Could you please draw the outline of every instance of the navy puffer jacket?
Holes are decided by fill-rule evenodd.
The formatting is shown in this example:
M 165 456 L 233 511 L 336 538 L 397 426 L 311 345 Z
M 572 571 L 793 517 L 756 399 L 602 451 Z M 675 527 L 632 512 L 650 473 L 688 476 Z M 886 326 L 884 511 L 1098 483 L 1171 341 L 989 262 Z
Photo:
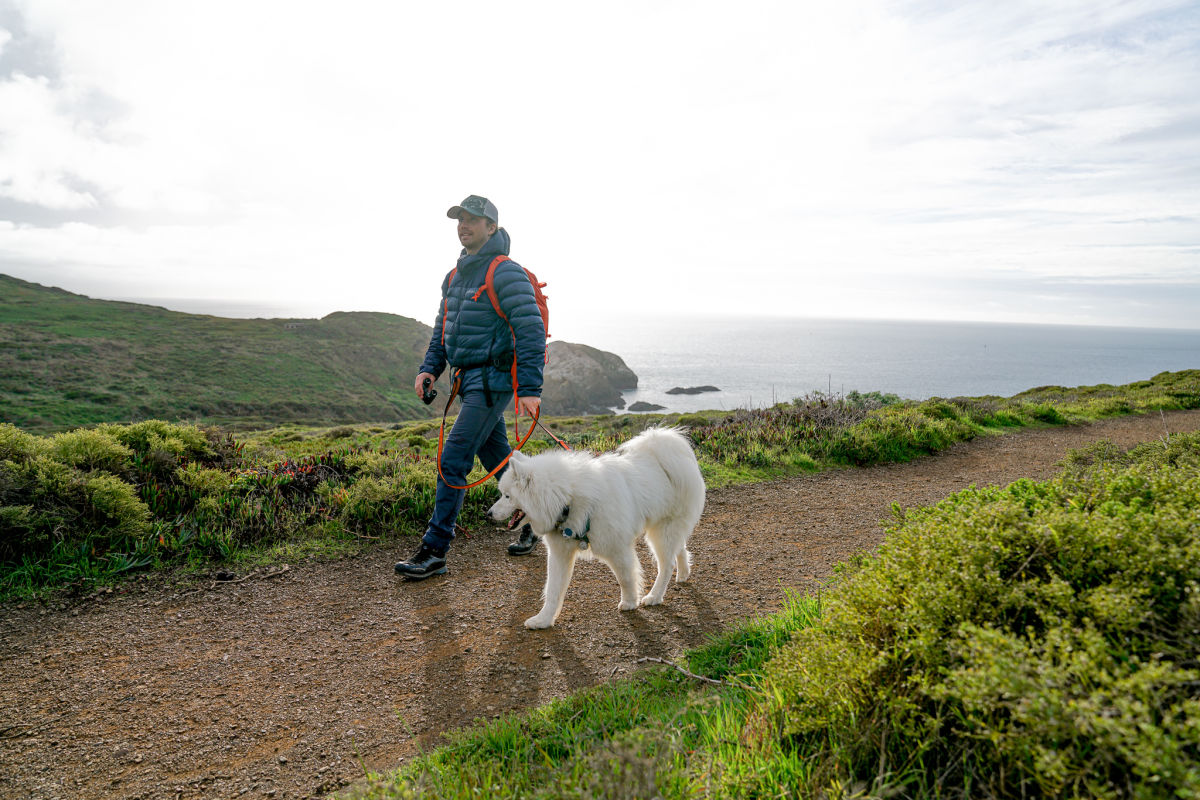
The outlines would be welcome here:
M 505 229 L 499 228 L 476 255 L 460 254 L 452 282 L 448 273 L 441 286 L 444 305 L 439 306 L 433 333 L 421 370 L 439 377 L 448 365 L 462 367 L 494 362 L 509 353 L 516 352 L 518 397 L 541 396 L 546 340 L 545 329 L 532 286 L 524 270 L 511 259 L 499 264 L 494 275 L 494 285 L 501 308 L 507 316 L 508 322 L 497 315 L 485 290 L 472 299 L 485 281 L 488 266 L 495 257 L 509 252 L 510 238 Z M 512 388 L 510 372 L 487 366 L 487 385 L 497 392 Z M 464 372 L 462 391 L 483 387 L 483 369 L 471 369 Z

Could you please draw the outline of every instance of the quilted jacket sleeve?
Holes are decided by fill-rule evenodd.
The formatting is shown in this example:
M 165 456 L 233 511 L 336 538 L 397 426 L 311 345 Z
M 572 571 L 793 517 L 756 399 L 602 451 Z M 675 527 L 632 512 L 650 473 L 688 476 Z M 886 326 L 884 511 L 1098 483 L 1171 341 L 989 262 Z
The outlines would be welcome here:
M 449 274 L 442 283 L 442 302 L 439 303 L 433 328 L 433 332 L 423 361 L 419 371 L 430 373 L 436 378 L 440 377 L 448 363 L 443 342 L 444 306 L 446 294 L 449 282 Z
M 532 286 L 525 272 L 517 263 L 510 260 L 498 266 L 494 278 L 497 295 L 501 308 L 507 317 L 515 338 L 515 350 L 517 366 L 518 397 L 541 396 L 545 357 L 546 337 L 545 328 Z

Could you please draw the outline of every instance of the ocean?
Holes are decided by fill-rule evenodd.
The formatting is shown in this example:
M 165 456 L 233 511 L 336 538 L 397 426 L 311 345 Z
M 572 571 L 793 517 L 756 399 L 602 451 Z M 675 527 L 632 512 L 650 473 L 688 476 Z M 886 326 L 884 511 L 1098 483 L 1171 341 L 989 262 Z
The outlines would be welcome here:
M 575 324 L 566 338 L 618 354 L 639 377 L 638 389 L 624 393 L 626 405 L 642 400 L 676 412 L 715 409 L 762 408 L 816 391 L 838 393 L 879 391 L 917 400 L 935 397 L 1010 395 L 1045 384 L 1069 386 L 1130 383 L 1166 371 L 1200 368 L 1200 330 L 1155 329 L 982 323 L 750 318 L 609 318 Z M 719 391 L 693 395 L 666 394 L 670 388 L 715 385 Z

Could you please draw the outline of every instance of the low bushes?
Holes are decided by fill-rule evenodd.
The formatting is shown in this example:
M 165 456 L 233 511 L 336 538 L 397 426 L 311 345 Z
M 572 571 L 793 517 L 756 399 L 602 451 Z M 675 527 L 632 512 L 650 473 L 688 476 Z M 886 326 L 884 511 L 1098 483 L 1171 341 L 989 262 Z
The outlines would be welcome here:
M 925 796 L 1155 797 L 1200 795 L 1200 520 L 1200 434 L 1147 444 L 1127 455 L 1100 447 L 1073 459 L 1061 477 L 1046 484 L 1020 480 L 1009 487 L 963 491 L 931 509 L 909 512 L 891 532 L 877 557 L 847 571 L 824 599 L 821 623 L 797 632 L 766 666 L 767 691 L 745 725 L 745 734 L 769 751 L 822 754 L 807 762 L 803 783 L 815 789 L 867 780 L 874 790 Z M 765 787 L 739 786 L 750 794 Z
M 320 541 L 417 533 L 430 514 L 434 496 L 437 423 L 425 421 L 397 429 L 337 427 L 306 435 L 292 428 L 265 433 L 247 447 L 230 436 L 155 419 L 130 425 L 105 424 L 40 438 L 0 424 L 0 595 L 148 565 L 231 557 L 293 538 Z M 679 418 L 688 422 L 708 487 L 836 466 L 855 466 L 912 459 L 985 432 L 1032 424 L 1053 424 L 1161 407 L 1200 408 L 1200 371 L 1184 371 L 1121 387 L 1041 388 L 1012 398 L 952 398 L 914 403 L 876 392 L 831 396 L 818 393 L 770 408 L 720 416 L 712 412 Z M 656 418 L 596 416 L 584 430 L 580 419 L 555 423 L 572 447 L 604 452 L 621 445 Z M 464 525 L 479 523 L 495 492 L 491 482 L 467 492 Z M 546 438 L 530 439 L 526 452 L 532 454 L 556 446 Z
M 153 420 L 128 426 L 106 425 L 39 438 L 0 424 L 0 596 L 85 580 L 101 580 L 130 569 L 158 564 L 230 559 L 245 551 L 292 539 L 366 538 L 419 533 L 433 510 L 436 467 L 426 448 L 399 451 L 361 449 L 353 446 L 267 461 L 245 455 L 243 445 L 216 432 Z M 495 491 L 487 485 L 470 490 L 464 503 L 468 519 L 479 519 Z

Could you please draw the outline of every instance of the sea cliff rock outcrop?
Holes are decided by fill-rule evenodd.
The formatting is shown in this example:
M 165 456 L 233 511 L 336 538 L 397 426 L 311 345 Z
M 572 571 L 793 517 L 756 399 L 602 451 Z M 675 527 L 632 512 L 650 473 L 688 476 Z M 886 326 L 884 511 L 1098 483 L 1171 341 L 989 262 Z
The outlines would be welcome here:
M 704 386 L 686 387 L 675 387 L 666 391 L 666 394 L 673 395 L 682 394 L 687 395 L 691 395 L 709 392 L 717 392 L 721 390 L 718 387 L 710 385 L 702 385 Z
M 609 413 L 614 409 L 625 408 L 620 392 L 637 388 L 638 379 L 618 355 L 585 345 L 558 341 L 549 343 L 549 361 L 544 371 L 543 390 L 543 413 L 554 415 L 597 413 Z

